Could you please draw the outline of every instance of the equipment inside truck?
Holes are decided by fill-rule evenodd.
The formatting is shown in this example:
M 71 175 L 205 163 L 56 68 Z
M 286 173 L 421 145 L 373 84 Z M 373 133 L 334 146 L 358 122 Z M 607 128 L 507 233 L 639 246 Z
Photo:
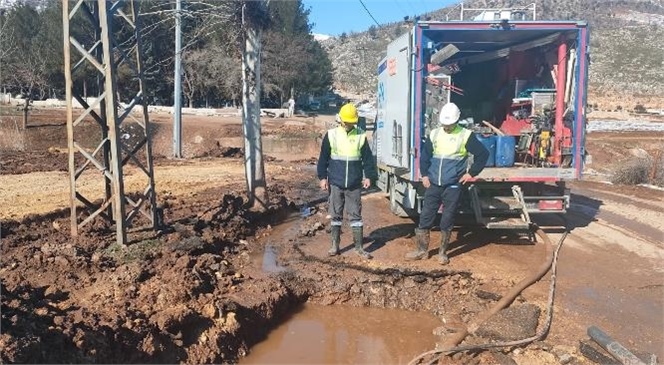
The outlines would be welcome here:
M 460 124 L 473 131 L 490 152 L 487 166 L 473 179 L 464 191 L 467 195 L 457 211 L 463 215 L 473 215 L 476 222 L 488 228 L 528 228 L 531 214 L 564 212 L 569 205 L 570 194 L 564 183 L 582 176 L 585 139 L 585 114 L 588 62 L 588 24 L 583 21 L 512 20 L 506 18 L 486 21 L 434 21 L 416 22 L 411 32 L 404 34 L 388 44 L 385 56 L 378 65 L 377 113 L 375 122 L 374 147 L 379 175 L 377 185 L 390 196 L 390 209 L 398 215 L 415 215 L 420 212 L 425 190 L 421 183 L 420 152 L 425 139 L 438 124 L 441 107 L 451 101 L 461 108 Z
M 511 166 L 538 167 L 568 167 L 572 164 L 573 126 L 576 110 L 577 62 L 578 34 L 577 30 L 546 29 L 430 30 L 425 29 L 421 35 L 426 47 L 423 54 L 426 66 L 421 74 L 424 80 L 424 117 L 427 131 L 436 126 L 440 107 L 450 101 L 456 103 L 462 111 L 461 123 L 479 134 L 480 139 L 493 154 L 486 166 L 507 167 Z

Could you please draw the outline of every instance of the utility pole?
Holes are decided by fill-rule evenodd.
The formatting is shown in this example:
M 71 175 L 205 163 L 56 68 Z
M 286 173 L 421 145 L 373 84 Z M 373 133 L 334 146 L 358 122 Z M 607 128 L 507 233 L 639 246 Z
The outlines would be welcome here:
M 244 1 L 242 8 L 242 25 L 244 33 L 244 43 L 242 57 L 242 74 L 243 86 L 242 99 L 243 103 L 242 112 L 245 152 L 245 170 L 249 203 L 252 208 L 263 209 L 267 208 L 267 194 L 265 174 L 262 152 L 261 127 L 260 120 L 260 88 L 261 84 L 260 73 L 260 28 L 259 19 L 250 19 L 250 15 L 256 17 L 257 10 L 249 7 L 259 7 L 259 10 L 264 10 L 267 4 L 262 1 L 255 3 L 251 1 Z
M 175 60 L 174 83 L 174 104 L 173 137 L 173 158 L 182 158 L 182 124 L 181 120 L 182 104 L 182 91 L 181 87 L 182 77 L 181 61 L 182 63 L 181 10 L 181 0 L 176 0 L 176 11 L 175 42 Z
M 116 227 L 116 243 L 124 246 L 127 242 L 127 231 L 138 214 L 143 215 L 153 227 L 159 226 L 160 218 L 156 205 L 148 107 L 143 76 L 142 40 L 137 0 L 105 0 L 73 2 L 69 0 L 62 0 L 63 46 L 67 109 L 67 130 L 70 184 L 71 236 L 77 236 L 82 228 L 99 217 Z M 97 75 L 99 95 L 89 105 L 73 86 L 74 77 L 84 64 L 90 66 Z M 93 30 L 95 39 L 91 48 L 85 48 L 71 31 L 73 19 L 80 19 Z M 126 106 L 119 103 L 119 89 L 117 81 L 117 69 L 122 66 L 131 73 L 131 84 L 127 86 L 126 93 L 133 93 L 131 100 Z M 94 150 L 83 147 L 81 141 L 92 133 L 83 122 L 87 117 L 91 117 L 99 128 L 101 140 Z M 131 165 L 141 186 L 139 191 L 126 194 L 124 188 L 124 167 Z M 98 191 L 89 191 L 78 181 L 82 177 L 104 183 L 105 191 L 103 195 Z M 82 113 L 74 119 L 73 104 L 76 100 L 83 108 Z M 123 133 L 131 134 L 134 138 L 126 140 L 122 137 Z M 126 32 L 115 32 L 114 29 L 126 29 Z
M 355 48 L 357 49 L 356 50 L 360 52 L 362 63 L 363 67 L 366 63 L 366 57 L 365 57 L 367 49 L 369 48 L 367 48 L 363 46 L 359 46 Z
M 3 63 L 2 59 L 3 55 L 3 50 L 7 46 L 2 44 L 5 37 L 3 36 L 4 30 L 4 24 L 3 24 L 5 13 L 5 9 L 0 7 L 0 93 L 1 97 L 0 100 L 0 104 L 4 104 L 5 93 L 4 92 L 5 88 L 3 87 L 2 78 L 1 72 Z

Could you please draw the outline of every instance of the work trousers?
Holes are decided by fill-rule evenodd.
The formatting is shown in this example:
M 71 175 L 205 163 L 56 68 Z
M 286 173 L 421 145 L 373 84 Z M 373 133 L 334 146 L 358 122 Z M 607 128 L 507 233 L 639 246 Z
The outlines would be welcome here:
M 455 215 L 461 194 L 461 186 L 457 184 L 442 186 L 432 184 L 426 190 L 424 197 L 422 211 L 420 215 L 419 229 L 431 229 L 441 204 L 443 205 L 443 209 L 440 224 L 441 231 L 448 231 L 452 229 Z
M 329 201 L 332 218 L 331 225 L 334 226 L 342 226 L 344 208 L 345 208 L 351 227 L 362 227 L 363 225 L 361 214 L 362 207 L 361 198 L 361 187 L 350 189 L 341 188 L 332 184 L 330 187 L 330 196 Z

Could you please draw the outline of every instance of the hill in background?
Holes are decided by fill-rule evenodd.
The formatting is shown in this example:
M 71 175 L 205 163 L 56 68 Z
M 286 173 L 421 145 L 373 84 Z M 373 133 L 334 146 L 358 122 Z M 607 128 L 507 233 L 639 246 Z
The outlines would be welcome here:
M 636 104 L 659 108 L 664 107 L 664 47 L 661 41 L 664 37 L 664 2 L 660 0 L 626 1 L 588 0 L 536 0 L 538 19 L 555 20 L 588 20 L 590 28 L 591 62 L 589 78 L 589 94 L 588 103 L 603 109 L 633 109 Z M 321 41 L 328 53 L 334 67 L 334 82 L 337 89 L 371 99 L 377 83 L 376 66 L 384 55 L 387 44 L 409 28 L 403 21 L 378 27 L 373 26 L 364 32 L 339 36 Z M 465 7 L 493 8 L 523 6 L 523 1 L 504 1 L 477 0 L 464 2 Z M 424 15 L 434 20 L 443 20 L 449 12 L 451 19 L 459 16 L 455 5 Z

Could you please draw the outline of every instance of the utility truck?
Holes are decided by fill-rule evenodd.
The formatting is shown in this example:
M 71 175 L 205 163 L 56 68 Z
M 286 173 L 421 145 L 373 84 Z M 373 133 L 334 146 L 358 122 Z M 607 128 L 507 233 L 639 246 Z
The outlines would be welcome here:
M 461 9 L 461 20 L 472 10 L 477 14 L 472 20 L 414 21 L 408 32 L 389 43 L 385 57 L 378 64 L 377 110 L 373 134 L 373 146 L 379 172 L 378 187 L 388 193 L 392 212 L 401 216 L 417 216 L 421 209 L 425 189 L 422 185 L 419 158 L 424 141 L 430 131 L 437 126 L 439 109 L 449 101 L 456 103 L 462 111 L 460 124 L 472 130 L 492 153 L 484 170 L 468 185 L 458 213 L 462 218 L 489 228 L 528 229 L 534 214 L 565 213 L 570 203 L 570 194 L 565 182 L 581 178 L 585 155 L 586 99 L 589 58 L 588 48 L 589 34 L 586 21 L 559 21 L 537 20 L 534 5 L 529 9 Z

